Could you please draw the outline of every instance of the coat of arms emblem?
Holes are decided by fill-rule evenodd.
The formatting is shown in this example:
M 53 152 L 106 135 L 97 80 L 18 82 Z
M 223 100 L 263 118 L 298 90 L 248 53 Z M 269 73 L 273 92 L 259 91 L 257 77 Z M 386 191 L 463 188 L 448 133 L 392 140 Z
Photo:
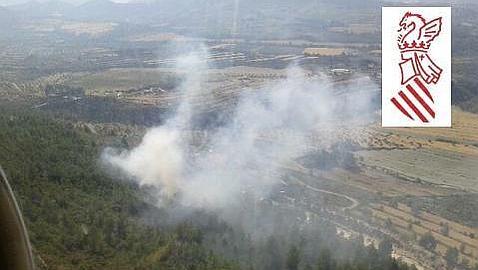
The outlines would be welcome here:
M 427 16 L 421 12 L 411 10 L 403 11 L 403 7 L 395 23 L 395 31 L 396 41 L 394 46 L 393 53 L 399 54 L 398 62 L 394 63 L 396 68 L 392 69 L 397 71 L 395 76 L 400 76 L 400 82 L 395 86 L 394 92 L 388 99 L 389 104 L 392 104 L 395 109 L 401 117 L 405 117 L 408 121 L 426 124 L 432 122 L 440 112 L 437 108 L 436 100 L 441 91 L 445 90 L 437 86 L 442 78 L 444 70 L 436 60 L 441 56 L 438 51 L 431 50 L 435 42 L 440 42 L 441 34 L 443 32 L 444 16 Z M 418 126 L 418 124 L 412 124 L 404 126 Z M 384 66 L 390 64 L 384 62 Z M 383 87 L 391 87 L 384 84 Z

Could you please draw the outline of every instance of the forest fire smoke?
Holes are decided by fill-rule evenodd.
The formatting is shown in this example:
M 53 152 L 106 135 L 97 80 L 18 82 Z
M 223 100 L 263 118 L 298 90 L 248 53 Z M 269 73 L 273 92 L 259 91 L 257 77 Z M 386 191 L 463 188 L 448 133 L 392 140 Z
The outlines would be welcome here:
M 334 95 L 334 88 L 323 78 L 308 78 L 299 67 L 290 67 L 286 79 L 256 91 L 245 90 L 228 122 L 210 134 L 207 145 L 200 150 L 194 149 L 185 135 L 191 131 L 192 117 L 195 113 L 190 98 L 199 93 L 204 95 L 206 74 L 206 49 L 178 59 L 178 69 L 185 71 L 187 76 L 180 89 L 184 98 L 175 114 L 164 125 L 150 129 L 137 147 L 129 151 L 118 152 L 112 149 L 106 149 L 101 159 L 114 168 L 121 170 L 141 185 L 152 186 L 160 190 L 159 199 L 169 197 L 174 194 L 183 206 L 191 206 L 213 210 L 226 208 L 240 201 L 240 197 L 246 191 L 256 197 L 266 196 L 273 186 L 281 181 L 278 176 L 281 164 L 298 156 L 300 148 L 308 144 L 304 137 L 311 132 L 320 132 L 321 125 L 334 126 L 347 122 L 362 123 L 370 111 L 370 103 L 372 96 L 343 88 L 340 92 L 351 92 L 346 95 Z M 288 136 L 280 136 L 279 141 L 261 140 L 263 134 L 285 131 Z M 376 87 L 368 79 L 359 81 L 364 87 Z M 353 85 L 356 89 L 362 85 Z

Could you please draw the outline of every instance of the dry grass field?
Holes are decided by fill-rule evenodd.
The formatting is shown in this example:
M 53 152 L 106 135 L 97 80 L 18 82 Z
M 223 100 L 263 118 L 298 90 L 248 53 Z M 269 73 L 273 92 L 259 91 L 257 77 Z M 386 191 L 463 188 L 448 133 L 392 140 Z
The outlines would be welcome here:
M 387 174 L 414 182 L 423 182 L 464 191 L 478 191 L 477 173 L 478 163 L 478 116 L 455 109 L 453 113 L 453 128 L 414 128 L 388 129 L 374 128 L 374 132 L 368 149 L 357 153 L 365 167 L 381 171 Z
M 448 142 L 452 144 L 456 144 L 471 145 L 477 146 L 478 142 L 478 115 L 471 113 L 462 111 L 458 109 L 454 109 L 452 112 L 452 128 L 403 128 L 387 129 L 392 133 L 396 134 L 413 136 L 415 138 L 422 138 Z

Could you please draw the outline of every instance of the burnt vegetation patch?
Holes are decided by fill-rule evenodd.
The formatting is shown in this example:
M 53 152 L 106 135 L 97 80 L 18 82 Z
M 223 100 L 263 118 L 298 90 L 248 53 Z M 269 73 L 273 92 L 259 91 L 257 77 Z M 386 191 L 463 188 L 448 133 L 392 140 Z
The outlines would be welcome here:
M 356 161 L 354 154 L 354 150 L 355 151 L 359 150 L 359 146 L 350 142 L 341 142 L 333 145 L 330 149 L 324 150 L 319 150 L 308 154 L 302 157 L 298 160 L 302 165 L 309 169 L 330 170 L 338 168 L 343 168 L 352 171 L 360 171 L 360 168 Z

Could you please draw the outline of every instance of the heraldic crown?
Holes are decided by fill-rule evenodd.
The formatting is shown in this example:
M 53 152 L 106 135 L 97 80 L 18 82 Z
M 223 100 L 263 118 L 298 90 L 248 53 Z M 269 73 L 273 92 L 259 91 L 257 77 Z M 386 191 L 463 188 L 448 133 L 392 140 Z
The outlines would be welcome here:
M 424 19 L 422 15 L 418 14 L 414 14 L 408 11 L 403 17 L 399 24 L 400 28 L 398 31 L 399 35 L 397 40 L 399 49 L 402 51 L 425 51 L 429 49 L 432 41 L 440 34 L 442 25 L 442 18 L 440 17 L 432 20 L 428 22 Z

